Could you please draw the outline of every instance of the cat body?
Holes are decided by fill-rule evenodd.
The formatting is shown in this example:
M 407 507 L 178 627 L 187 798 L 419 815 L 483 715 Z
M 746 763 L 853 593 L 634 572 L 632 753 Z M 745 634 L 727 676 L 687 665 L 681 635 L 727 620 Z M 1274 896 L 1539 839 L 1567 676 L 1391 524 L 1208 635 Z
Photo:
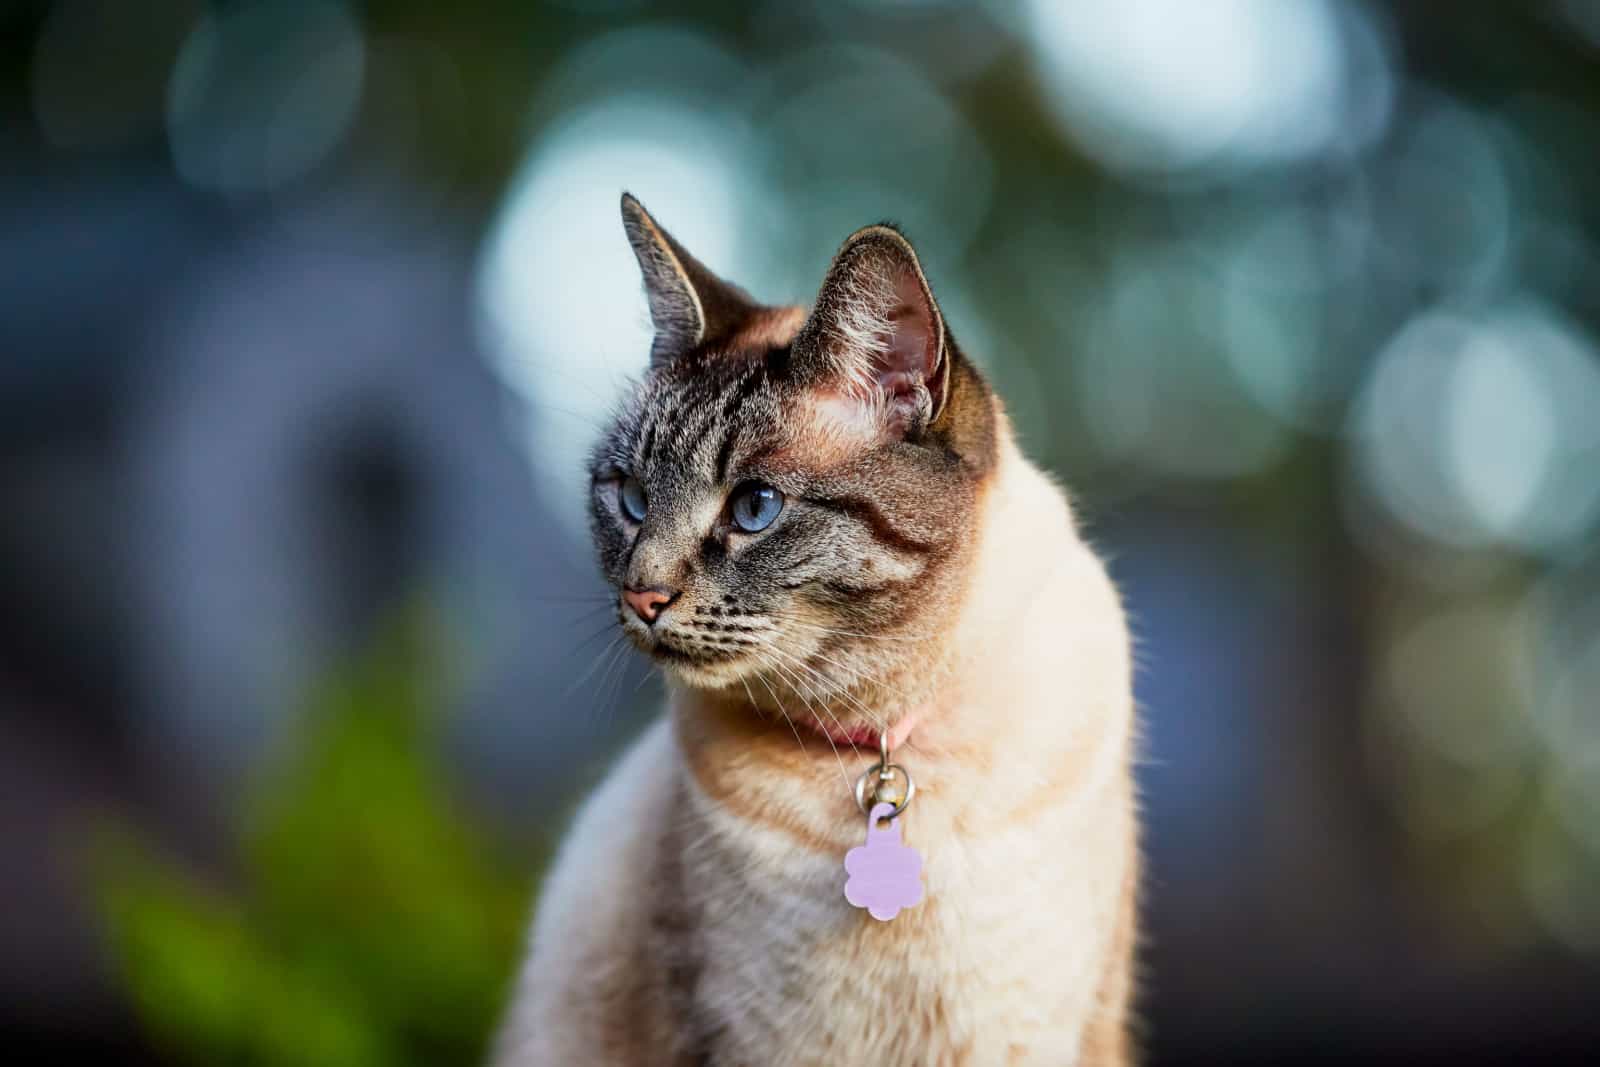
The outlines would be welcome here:
M 669 669 L 671 704 L 583 807 L 543 889 L 530 952 L 496 1056 L 501 1067 L 574 1064 L 849 1065 L 1127 1064 L 1138 864 L 1128 637 L 1119 601 L 1099 561 L 1078 535 L 1064 495 L 1017 451 L 999 401 L 949 339 L 911 248 L 895 231 L 872 227 L 846 242 L 813 311 L 757 309 L 694 261 L 631 200 L 624 203 L 657 325 L 656 366 L 645 393 L 691 382 L 680 417 L 631 409 L 596 456 L 596 533 L 604 568 L 623 594 L 622 622 Z M 843 856 L 867 831 L 848 786 L 878 755 L 849 741 L 915 717 L 915 729 L 894 755 L 918 784 L 899 829 L 924 860 L 924 899 L 885 923 L 844 900 Z

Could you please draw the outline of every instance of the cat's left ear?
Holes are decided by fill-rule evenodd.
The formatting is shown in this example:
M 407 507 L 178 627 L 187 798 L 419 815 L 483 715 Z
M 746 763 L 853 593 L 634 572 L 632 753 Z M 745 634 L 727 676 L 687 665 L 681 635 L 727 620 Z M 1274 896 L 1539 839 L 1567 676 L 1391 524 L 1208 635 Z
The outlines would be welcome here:
M 626 233 L 641 270 L 655 333 L 651 353 L 651 366 L 666 364 L 703 344 L 733 335 L 758 306 L 744 291 L 720 279 L 685 250 L 631 194 L 622 193 L 621 212 Z
M 943 319 L 912 245 L 896 228 L 884 223 L 859 230 L 845 241 L 827 274 L 812 313 L 793 343 L 794 367 L 808 385 L 839 388 L 846 397 L 860 401 L 884 420 L 884 430 L 912 438 L 937 420 L 945 407 L 949 388 L 948 344 Z

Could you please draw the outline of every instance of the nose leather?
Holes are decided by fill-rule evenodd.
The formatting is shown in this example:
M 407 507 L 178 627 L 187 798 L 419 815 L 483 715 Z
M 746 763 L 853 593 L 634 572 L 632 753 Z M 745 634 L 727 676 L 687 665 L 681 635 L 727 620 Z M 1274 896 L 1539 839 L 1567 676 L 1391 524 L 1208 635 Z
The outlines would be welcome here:
M 637 615 L 647 623 L 654 623 L 662 610 L 677 598 L 678 592 L 656 587 L 641 589 L 626 588 L 623 592 L 623 598 Z

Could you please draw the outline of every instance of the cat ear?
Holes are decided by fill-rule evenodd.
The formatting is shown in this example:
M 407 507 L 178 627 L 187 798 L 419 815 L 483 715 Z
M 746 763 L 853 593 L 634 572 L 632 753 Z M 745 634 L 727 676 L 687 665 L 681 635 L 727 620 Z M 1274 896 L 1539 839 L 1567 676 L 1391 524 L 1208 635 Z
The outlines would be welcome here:
M 621 210 L 625 231 L 640 265 L 655 334 L 650 355 L 653 367 L 672 361 L 704 343 L 732 335 L 757 307 L 745 292 L 718 278 L 685 250 L 649 214 L 633 195 L 622 193 Z
M 883 223 L 857 231 L 846 240 L 825 277 L 815 307 L 793 343 L 794 366 L 808 385 L 839 388 L 843 395 L 862 404 L 866 413 L 882 419 L 884 431 L 913 437 L 938 419 L 945 406 L 949 379 L 946 335 L 942 316 L 911 244 L 896 228 Z

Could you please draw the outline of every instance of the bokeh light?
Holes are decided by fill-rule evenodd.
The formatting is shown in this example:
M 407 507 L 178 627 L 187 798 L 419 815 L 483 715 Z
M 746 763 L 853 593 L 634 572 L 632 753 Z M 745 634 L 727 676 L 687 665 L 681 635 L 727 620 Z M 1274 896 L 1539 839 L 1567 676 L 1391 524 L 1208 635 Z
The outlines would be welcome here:
M 1600 479 L 1593 477 L 1600 451 L 1600 366 L 1585 334 L 1540 302 L 1522 298 L 1472 315 L 1443 310 L 1425 313 L 1406 325 L 1384 348 L 1353 417 L 1352 431 L 1360 491 L 1372 493 L 1394 524 L 1443 544 L 1463 548 L 1503 545 L 1533 551 L 1557 549 L 1588 531 L 1600 506 Z
M 1492 285 L 1506 281 L 1504 273 L 1519 217 L 1493 121 L 1452 101 L 1439 100 L 1421 92 L 1422 103 L 1415 105 L 1370 175 L 1373 191 L 1372 233 L 1378 267 L 1397 284 L 1428 287 L 1437 293 L 1486 294 Z
M 1049 101 L 1079 144 L 1110 166 L 1137 172 L 1173 172 L 1301 159 L 1331 148 L 1358 122 L 1362 141 L 1380 130 L 1389 94 L 1387 69 L 1375 61 L 1375 36 L 1356 10 L 1343 13 L 1361 28 L 1346 32 L 1339 12 L 1321 0 L 1287 3 L 1270 0 L 1236 0 L 1198 5 L 1172 0 L 1062 4 L 1041 0 L 1027 5 L 1029 37 L 1039 52 L 1040 75 L 1050 91 Z M 1349 54 L 1352 46 L 1362 49 L 1359 73 Z M 1351 107 L 1356 92 L 1368 94 L 1363 108 Z
M 666 100 L 621 95 L 579 112 L 540 140 L 513 185 L 483 256 L 479 286 L 486 341 L 503 375 L 528 401 L 526 437 L 552 506 L 576 542 L 587 531 L 586 454 L 628 380 L 643 374 L 651 331 L 632 250 L 620 236 L 619 196 L 625 188 L 641 198 L 706 263 L 737 277 L 748 203 L 736 169 L 747 157 L 736 126 Z
M 929 78 L 886 50 L 837 44 L 795 53 L 769 71 L 763 91 L 752 100 L 752 123 L 770 152 L 763 183 L 775 225 L 769 231 L 788 301 L 809 299 L 825 266 L 845 234 L 889 215 L 911 235 L 935 274 L 960 260 L 989 211 L 993 181 L 988 149 L 974 127 Z
M 1089 315 L 1077 340 L 1079 355 L 1076 395 L 1081 417 L 1106 457 L 1114 463 L 1175 477 L 1209 479 L 1241 477 L 1262 470 L 1282 454 L 1288 440 L 1285 429 L 1252 404 L 1231 369 L 1219 310 L 1222 295 L 1211 272 L 1185 248 L 1151 248 L 1137 241 L 1118 251 L 1105 301 Z

